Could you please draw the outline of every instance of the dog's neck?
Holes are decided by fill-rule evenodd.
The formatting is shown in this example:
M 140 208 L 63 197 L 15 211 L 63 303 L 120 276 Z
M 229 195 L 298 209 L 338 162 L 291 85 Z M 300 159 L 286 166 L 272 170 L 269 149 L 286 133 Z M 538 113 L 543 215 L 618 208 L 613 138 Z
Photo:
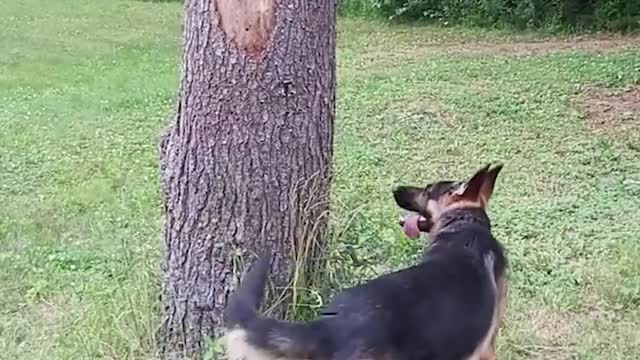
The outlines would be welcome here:
M 427 259 L 431 254 L 444 246 L 444 248 L 460 245 L 458 242 L 450 243 L 449 240 L 454 239 L 462 239 L 458 236 L 454 233 L 465 232 L 470 232 L 465 236 L 461 238 L 465 240 L 463 244 L 466 248 L 471 240 L 472 244 L 475 236 L 482 232 L 491 232 L 491 223 L 484 209 L 480 208 L 460 208 L 447 211 L 441 215 L 429 234 L 429 239 L 424 250 L 423 259 Z
M 491 225 L 490 220 L 483 208 L 458 208 L 447 211 L 439 217 L 437 222 L 434 227 L 434 230 L 429 235 L 431 242 L 437 240 L 438 234 L 445 232 L 453 232 L 461 230 L 470 225 L 479 226 L 489 231 L 491 230 Z

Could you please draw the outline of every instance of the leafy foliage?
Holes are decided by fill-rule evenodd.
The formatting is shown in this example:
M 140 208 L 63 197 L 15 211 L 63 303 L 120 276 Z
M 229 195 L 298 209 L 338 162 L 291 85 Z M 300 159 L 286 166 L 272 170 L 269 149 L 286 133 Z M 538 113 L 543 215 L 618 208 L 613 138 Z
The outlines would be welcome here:
M 510 0 L 341 0 L 342 14 L 360 14 L 375 13 L 391 18 L 414 20 L 422 19 L 447 24 L 453 23 L 480 26 L 511 26 L 522 29 L 529 28 L 556 28 L 560 27 L 578 29 L 629 30 L 640 27 L 640 2 L 624 0 L 524 0 L 520 1 Z

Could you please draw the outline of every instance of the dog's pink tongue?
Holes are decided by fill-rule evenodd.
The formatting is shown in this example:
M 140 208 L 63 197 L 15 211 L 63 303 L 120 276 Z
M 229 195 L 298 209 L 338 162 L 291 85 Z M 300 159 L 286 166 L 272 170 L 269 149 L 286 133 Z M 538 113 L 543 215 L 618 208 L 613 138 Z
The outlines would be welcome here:
M 404 219 L 403 230 L 406 236 L 407 236 L 414 239 L 419 237 L 420 235 L 420 231 L 418 227 L 418 220 L 419 222 L 421 216 L 419 215 L 409 215 Z

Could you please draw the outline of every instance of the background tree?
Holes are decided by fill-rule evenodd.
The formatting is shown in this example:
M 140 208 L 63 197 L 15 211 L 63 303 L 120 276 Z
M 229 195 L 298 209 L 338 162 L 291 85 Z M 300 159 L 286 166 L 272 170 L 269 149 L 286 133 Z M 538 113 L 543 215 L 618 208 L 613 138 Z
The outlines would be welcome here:
M 277 254 L 273 266 L 277 283 L 282 285 L 290 278 L 292 257 L 299 260 L 311 251 L 325 227 L 332 152 L 335 86 L 335 0 L 308 1 L 298 0 L 187 0 L 185 7 L 184 40 L 178 106 L 175 119 L 161 140 L 160 151 L 162 177 L 165 194 L 165 241 L 164 316 L 160 334 L 163 355 L 196 355 L 201 351 L 205 338 L 217 334 L 226 298 L 255 252 L 267 245 Z

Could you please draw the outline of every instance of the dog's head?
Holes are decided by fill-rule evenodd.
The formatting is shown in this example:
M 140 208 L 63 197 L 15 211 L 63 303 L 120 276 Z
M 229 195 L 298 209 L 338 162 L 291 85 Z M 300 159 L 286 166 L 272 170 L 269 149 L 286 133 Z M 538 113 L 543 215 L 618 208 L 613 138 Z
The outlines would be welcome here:
M 407 237 L 418 238 L 421 232 L 430 232 L 437 225 L 441 215 L 450 210 L 461 208 L 478 208 L 485 209 L 492 194 L 496 179 L 503 165 L 498 165 L 492 168 L 490 164 L 477 171 L 468 181 L 440 181 L 429 184 L 425 187 L 401 186 L 394 190 L 394 198 L 399 207 L 411 212 L 399 221 Z

